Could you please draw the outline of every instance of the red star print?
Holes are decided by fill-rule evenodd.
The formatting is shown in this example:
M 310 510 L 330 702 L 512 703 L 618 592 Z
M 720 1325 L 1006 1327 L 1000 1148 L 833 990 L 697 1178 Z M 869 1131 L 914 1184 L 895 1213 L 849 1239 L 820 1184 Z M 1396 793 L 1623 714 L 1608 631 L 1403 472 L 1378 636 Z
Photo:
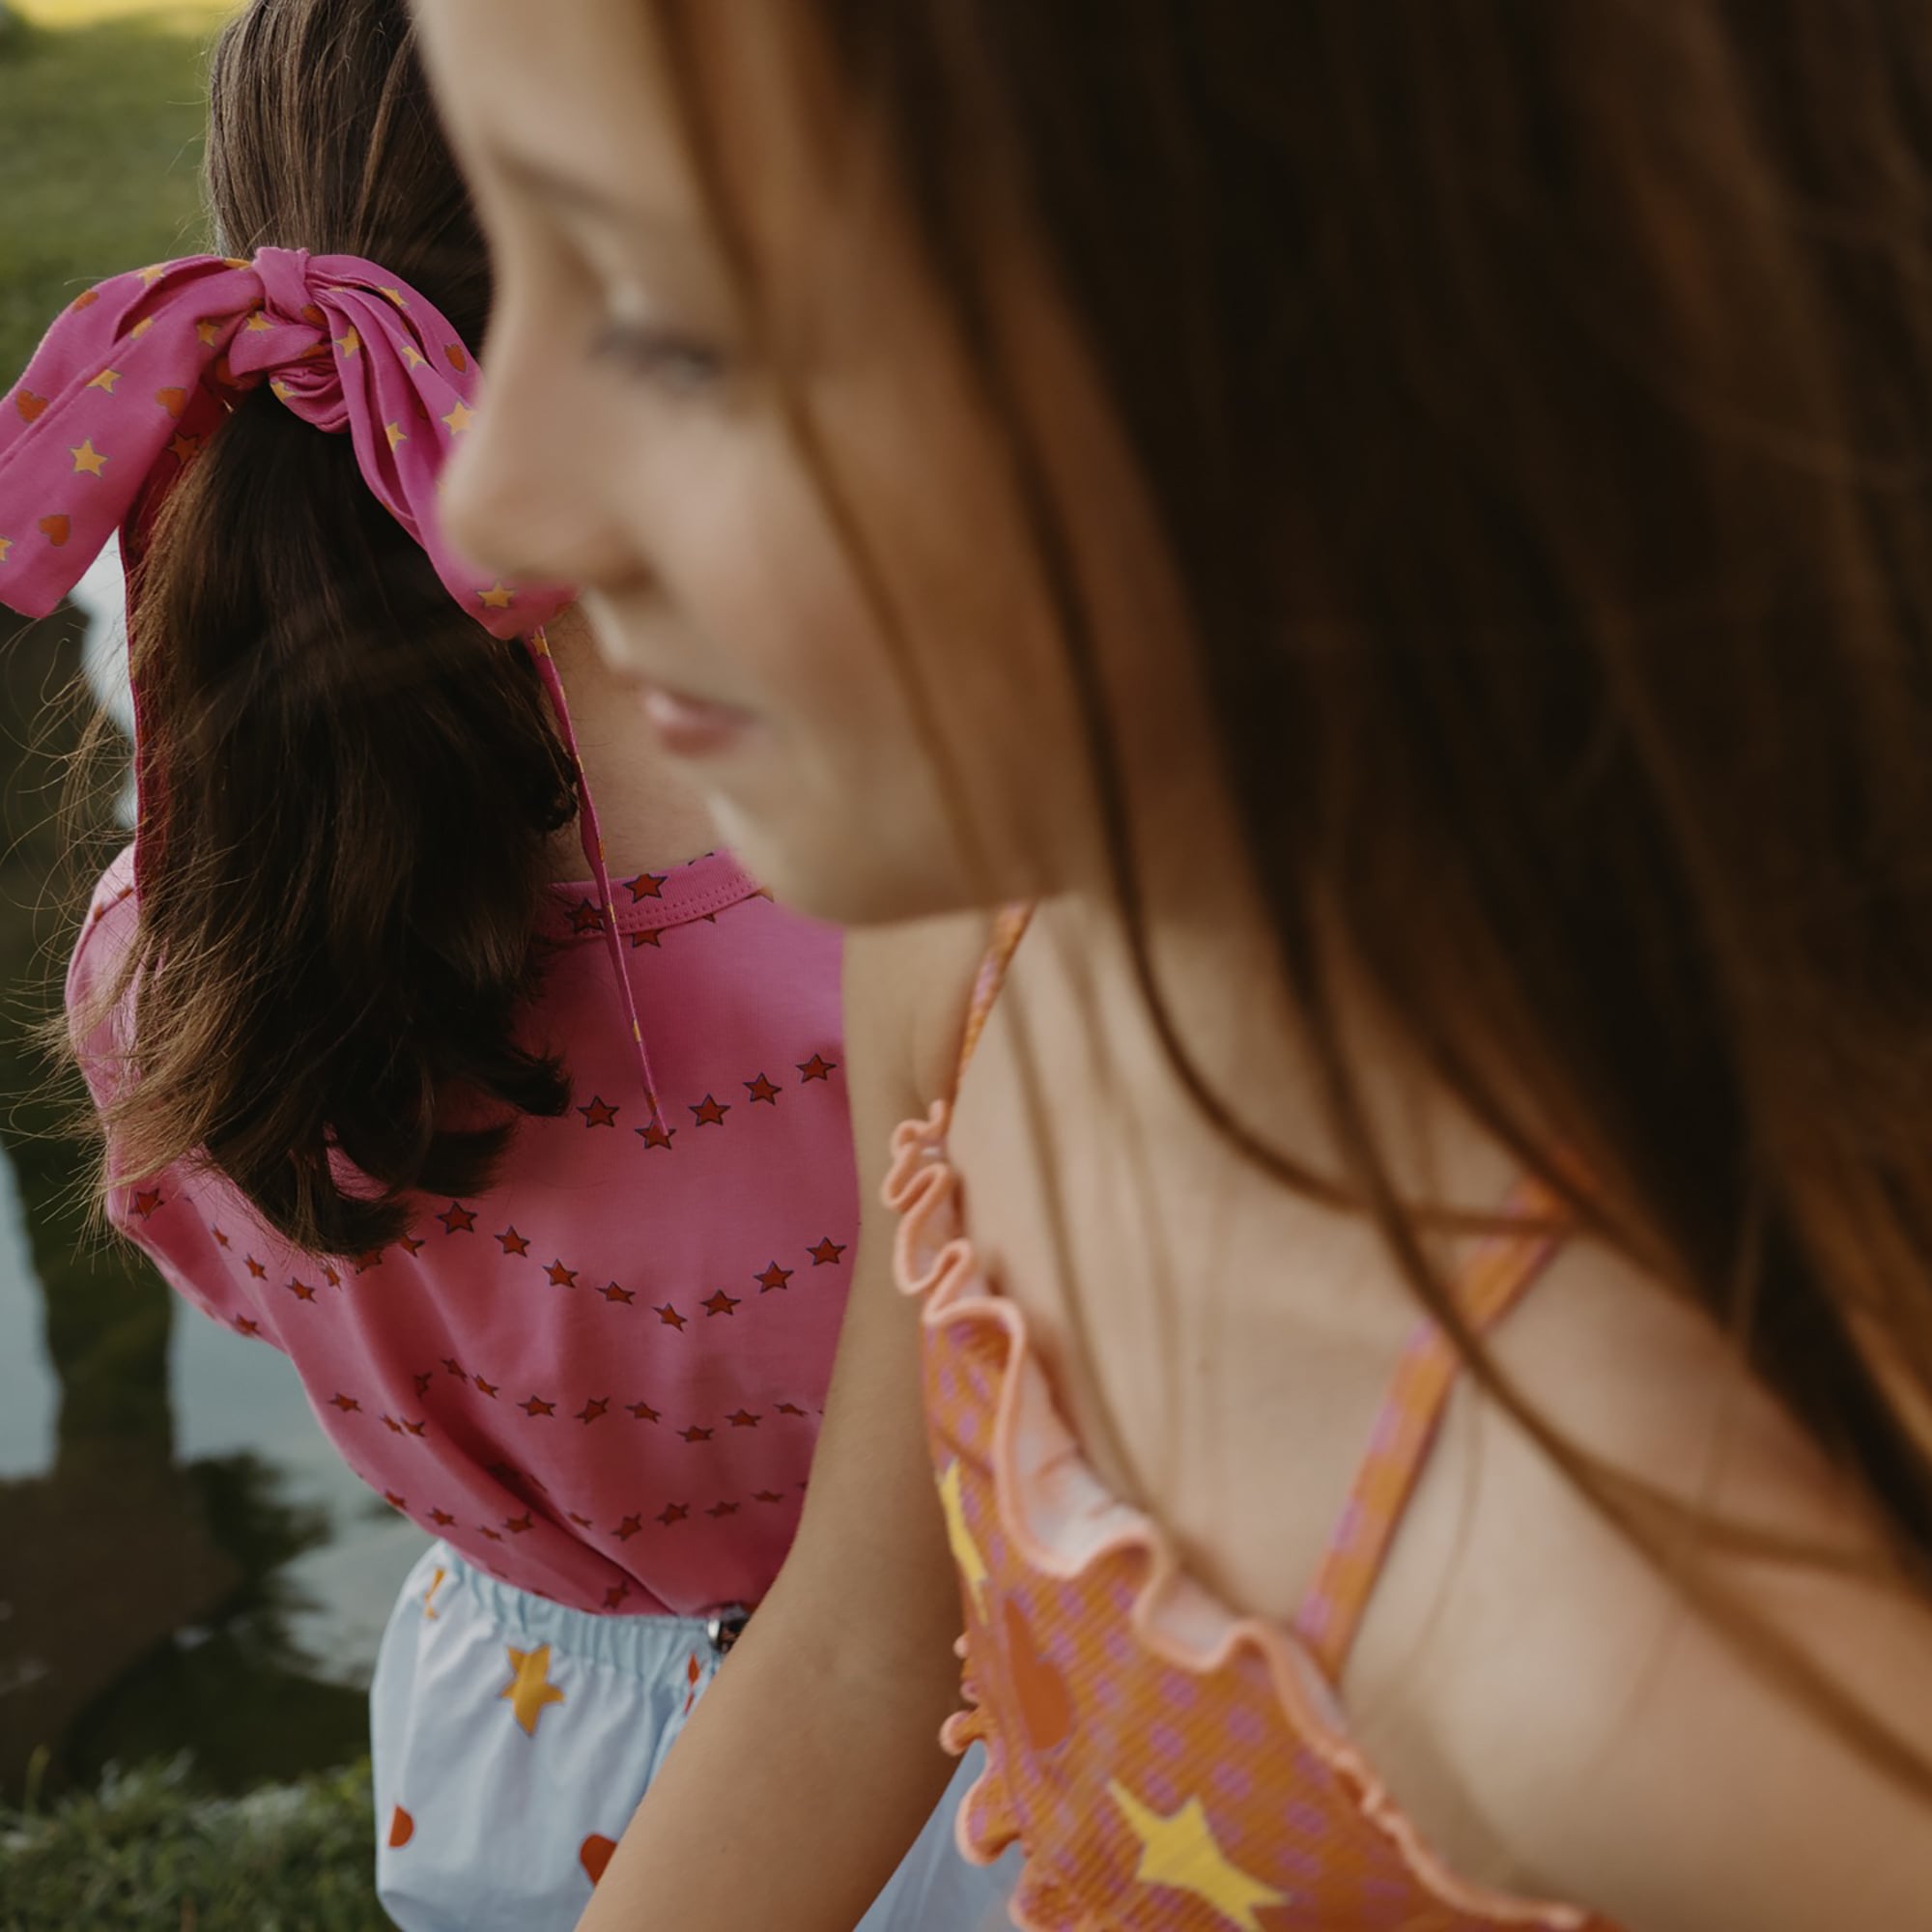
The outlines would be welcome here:
M 675 1309 L 673 1305 L 668 1302 L 655 1308 L 654 1312 L 658 1314 L 662 1322 L 666 1325 L 670 1325 L 680 1330 L 686 1325 L 686 1320 Z
M 468 1376 L 459 1362 L 452 1358 L 442 1358 L 441 1365 L 447 1374 L 459 1379 L 468 1379 Z
M 610 1533 L 619 1542 L 627 1542 L 629 1538 L 640 1532 L 642 1525 L 641 1514 L 632 1514 L 623 1519 L 619 1525 Z
M 406 1235 L 397 1243 L 411 1256 L 417 1254 L 425 1244 L 423 1238 Z M 473 1225 L 473 1215 L 464 1224 L 467 1229 Z M 444 1218 L 439 1215 L 439 1219 Z M 450 1232 L 456 1232 L 452 1228 Z
M 702 1303 L 709 1316 L 730 1315 L 740 1303 L 740 1299 L 729 1295 L 721 1289 Z
M 266 1279 L 267 1267 L 251 1255 L 245 1258 L 245 1264 L 250 1275 L 257 1279 Z
M 845 1244 L 836 1243 L 828 1236 L 808 1250 L 815 1266 L 837 1264 L 845 1249 Z
M 586 1425 L 604 1416 L 609 1408 L 611 1402 L 607 1399 L 587 1399 L 583 1407 L 576 1413 L 576 1418 Z
M 668 1504 L 665 1509 L 655 1520 L 663 1525 L 667 1526 L 686 1520 L 689 1515 L 689 1506 L 684 1504 Z
M 242 1334 L 252 1337 L 259 1336 L 260 1331 L 258 1322 L 250 1318 L 239 1317 L 233 1319 L 233 1326 Z
M 754 1493 L 754 1500 L 766 1504 L 781 1504 L 785 1499 L 782 1492 L 772 1491 L 759 1491 Z
M 604 1604 L 606 1610 L 617 1610 L 632 1593 L 629 1583 L 621 1583 L 608 1588 L 605 1596 Z
M 407 1510 L 407 1502 L 406 1498 L 392 1492 L 384 1491 L 383 1499 L 399 1512 Z
M 453 1525 L 456 1520 L 454 1516 L 439 1508 L 433 1508 L 430 1512 L 431 1520 L 440 1526 L 448 1526 Z
M 533 1395 L 518 1406 L 526 1415 L 532 1418 L 554 1415 L 555 1403 L 537 1398 Z
M 134 1210 L 137 1216 L 145 1220 L 150 1217 L 164 1205 L 163 1195 L 159 1188 L 136 1191 L 133 1201 Z
M 532 1515 L 528 1512 L 518 1518 L 504 1520 L 503 1527 L 513 1534 L 520 1534 L 530 1530 L 533 1526 Z
M 647 1149 L 662 1148 L 669 1151 L 676 1129 L 667 1127 L 661 1121 L 655 1120 L 650 1124 L 633 1130 L 645 1142 Z
M 825 1060 L 822 1055 L 815 1053 L 808 1062 L 796 1064 L 804 1081 L 827 1081 L 832 1071 L 837 1070 L 838 1064 Z
M 781 1414 L 803 1417 L 808 1414 L 808 1410 L 792 1403 L 786 1402 L 776 1405 L 777 1412 Z
M 312 1302 L 316 1297 L 317 1290 L 312 1286 L 293 1277 L 285 1286 L 299 1301 Z
M 635 932 L 630 935 L 631 948 L 648 947 L 661 949 L 662 941 L 662 933 L 657 929 L 653 928 Z
M 655 875 L 644 872 L 626 882 L 634 903 L 648 899 L 657 899 L 662 897 L 662 887 L 668 875 Z
M 635 1304 L 636 1296 L 634 1292 L 624 1289 L 611 1280 L 604 1289 L 599 1292 L 609 1303 Z
M 682 1438 L 688 1443 L 709 1442 L 715 1434 L 714 1429 L 692 1425 L 678 1432 Z
M 722 1501 L 707 1509 L 706 1514 L 714 1519 L 725 1517 L 738 1513 L 739 1507 L 738 1503 Z
M 562 1287 L 574 1287 L 577 1279 L 577 1271 L 566 1266 L 556 1260 L 545 1270 L 551 1285 Z
M 744 1082 L 753 1103 L 763 1102 L 776 1106 L 777 1095 L 782 1091 L 780 1086 L 770 1081 L 762 1071 L 755 1080 Z
M 774 1259 L 763 1271 L 753 1277 L 760 1286 L 761 1293 L 786 1289 L 794 1271 L 782 1268 Z
M 601 930 L 603 923 L 602 908 L 593 900 L 584 898 L 572 910 L 571 924 L 573 932 L 580 935 Z
M 426 1422 L 419 1420 L 411 1420 L 403 1417 L 403 1428 L 410 1435 L 420 1438 L 426 1435 Z
M 444 1226 L 446 1233 L 453 1235 L 457 1232 L 474 1232 L 476 1216 L 474 1212 L 464 1207 L 460 1203 L 452 1201 L 448 1208 L 435 1218 Z M 404 1246 L 410 1243 L 405 1239 Z
M 416 1392 L 419 1397 L 426 1396 L 433 1382 L 433 1373 L 426 1372 L 413 1376 L 413 1380 Z
M 718 1103 L 708 1093 L 702 1103 L 689 1106 L 689 1110 L 693 1112 L 697 1124 L 722 1124 L 725 1114 L 730 1111 L 729 1105 Z
M 529 1242 L 512 1225 L 496 1236 L 504 1253 L 526 1257 L 529 1250 Z
M 400 1422 L 384 1412 L 380 1418 L 383 1423 L 391 1433 L 399 1435 L 403 1433 L 403 1428 Z
M 214 1227 L 212 1232 L 218 1244 L 225 1248 L 231 1246 L 231 1240 L 221 1229 Z
M 569 1520 L 581 1527 L 585 1528 L 595 1527 L 591 1520 L 573 1511 L 567 1513 Z
M 325 1280 L 329 1286 L 339 1288 L 341 1284 L 341 1278 L 339 1272 L 331 1265 L 325 1264 L 322 1270 Z
M 575 1110 L 584 1117 L 586 1127 L 614 1127 L 619 1107 L 604 1102 L 599 1095 L 593 1095 L 592 1101 L 586 1105 L 580 1106 Z
M 359 1401 L 338 1391 L 330 1400 L 331 1405 L 343 1412 L 359 1412 L 360 1407 Z
M 662 1419 L 660 1411 L 647 1403 L 640 1401 L 626 1405 L 628 1411 L 638 1420 L 655 1423 Z
M 482 1536 L 494 1542 L 502 1542 L 502 1537 L 500 1532 L 494 1528 L 486 1525 L 479 1525 L 479 1531 Z
M 761 1418 L 759 1414 L 749 1411 L 741 1406 L 739 1410 L 732 1413 L 726 1419 L 732 1428 L 756 1428 Z
M 491 1383 L 479 1375 L 472 1378 L 475 1386 L 479 1392 L 493 1399 L 497 1397 L 500 1385 Z
M 355 1259 L 355 1271 L 359 1274 L 379 1265 L 384 1252 L 380 1247 L 363 1253 Z

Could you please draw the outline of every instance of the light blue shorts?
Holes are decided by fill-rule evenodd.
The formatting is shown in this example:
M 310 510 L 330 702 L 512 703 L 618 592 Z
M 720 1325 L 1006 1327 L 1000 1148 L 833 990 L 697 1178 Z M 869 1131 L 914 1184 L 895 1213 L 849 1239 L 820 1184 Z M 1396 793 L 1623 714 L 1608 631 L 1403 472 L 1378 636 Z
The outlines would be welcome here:
M 723 1658 L 706 1622 L 668 1616 L 596 1616 L 570 1609 L 483 1576 L 440 1543 L 411 1572 L 386 1629 L 371 1691 L 379 1899 L 402 1932 L 572 1932 L 617 1840 Z M 986 1932 L 1009 1924 L 1004 1905 L 1014 1879 L 1014 1855 L 987 1870 L 968 1864 L 953 1845 L 952 1815 L 975 1768 L 969 1761 L 857 1932 Z

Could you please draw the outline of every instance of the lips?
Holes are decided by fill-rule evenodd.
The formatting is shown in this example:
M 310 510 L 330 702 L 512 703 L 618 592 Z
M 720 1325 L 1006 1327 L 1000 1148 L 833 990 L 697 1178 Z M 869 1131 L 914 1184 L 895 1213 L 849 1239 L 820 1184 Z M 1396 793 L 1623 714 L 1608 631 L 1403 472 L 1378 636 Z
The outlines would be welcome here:
M 718 754 L 736 747 L 755 724 L 755 714 L 730 705 L 646 682 L 639 687 L 645 719 L 668 751 L 679 757 L 699 758 Z

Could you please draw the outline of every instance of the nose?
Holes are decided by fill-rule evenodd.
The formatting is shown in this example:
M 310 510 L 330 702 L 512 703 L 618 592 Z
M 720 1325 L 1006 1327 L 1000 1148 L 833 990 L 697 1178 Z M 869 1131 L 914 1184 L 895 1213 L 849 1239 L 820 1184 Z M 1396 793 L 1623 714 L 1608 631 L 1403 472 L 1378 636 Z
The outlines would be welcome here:
M 511 299 L 499 301 L 483 356 L 481 397 L 444 478 L 440 501 L 450 540 L 482 570 L 509 581 L 541 581 L 592 589 L 635 580 L 639 565 L 623 534 L 615 482 L 617 451 L 605 426 L 609 418 L 591 379 L 569 368 L 554 345 L 559 331 Z

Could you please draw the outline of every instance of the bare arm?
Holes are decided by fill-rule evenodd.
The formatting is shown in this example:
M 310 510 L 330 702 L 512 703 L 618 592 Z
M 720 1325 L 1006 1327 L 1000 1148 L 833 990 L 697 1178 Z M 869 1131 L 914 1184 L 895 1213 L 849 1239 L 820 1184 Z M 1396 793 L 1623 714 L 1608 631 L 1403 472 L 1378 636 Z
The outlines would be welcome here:
M 862 1191 L 862 1231 L 855 1277 L 800 1533 L 779 1579 L 701 1702 L 634 1819 L 580 1923 L 580 1932 L 850 1932 L 920 1832 L 954 1768 L 936 1743 L 940 1723 L 958 1704 L 959 1601 L 924 1442 L 917 1356 L 917 1307 L 896 1293 L 891 1278 L 891 1227 L 877 1202 L 892 1127 L 950 1086 L 951 1053 L 982 933 L 952 924 L 853 938 L 848 951 L 846 1059 Z

